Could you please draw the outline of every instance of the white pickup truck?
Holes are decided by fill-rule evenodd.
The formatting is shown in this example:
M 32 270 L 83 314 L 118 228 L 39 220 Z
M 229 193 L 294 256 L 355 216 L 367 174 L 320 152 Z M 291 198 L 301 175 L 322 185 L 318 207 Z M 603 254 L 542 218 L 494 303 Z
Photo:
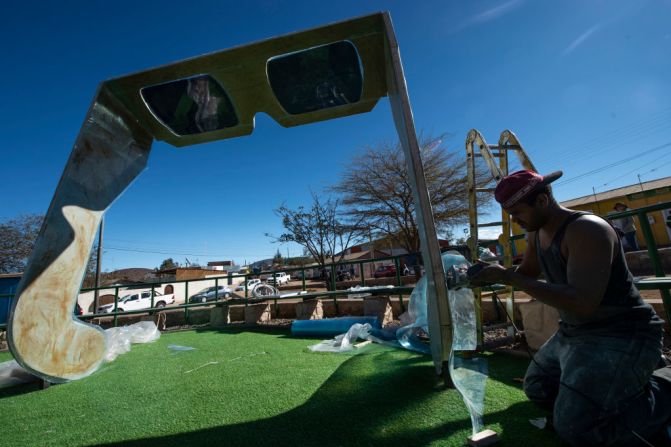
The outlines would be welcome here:
M 152 302 L 151 293 L 150 289 L 145 291 L 138 291 L 122 296 L 119 300 L 117 306 L 117 311 L 119 312 L 151 308 Z M 164 295 L 157 291 L 154 291 L 154 308 L 162 308 L 169 304 L 173 304 L 175 301 L 174 294 L 170 294 Z M 109 313 L 114 312 L 114 303 L 103 305 L 98 308 L 98 313 Z
M 270 275 L 266 281 L 267 283 L 272 285 L 279 286 L 285 284 L 287 284 L 290 280 L 291 279 L 290 275 L 285 272 L 277 272 L 274 276 Z

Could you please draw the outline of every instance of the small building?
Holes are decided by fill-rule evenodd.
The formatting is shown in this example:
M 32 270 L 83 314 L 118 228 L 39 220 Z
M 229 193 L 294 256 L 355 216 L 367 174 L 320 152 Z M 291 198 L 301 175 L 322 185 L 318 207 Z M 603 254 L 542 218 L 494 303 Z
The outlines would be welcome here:
M 562 206 L 573 209 L 591 212 L 604 217 L 615 213 L 614 205 L 619 202 L 624 203 L 630 209 L 634 209 L 671 201 L 671 176 L 637 184 L 623 187 L 562 202 Z M 648 218 L 657 246 L 666 246 L 671 245 L 671 228 L 666 226 L 666 218 L 671 213 L 671 209 L 647 213 Z M 646 243 L 640 228 L 640 224 L 636 224 L 639 247 L 646 248 Z
M 200 267 L 176 267 L 173 268 L 156 271 L 155 274 L 158 278 L 160 282 L 173 281 L 179 281 L 200 279 L 204 279 L 209 277 L 227 275 L 228 271 L 219 269 L 207 269 Z
M 561 202 L 562 206 L 572 209 L 591 212 L 606 218 L 615 213 L 614 205 L 619 202 L 624 203 L 630 209 L 634 209 L 671 201 L 671 176 L 618 188 L 594 194 L 591 194 Z M 667 219 L 671 212 L 671 208 L 647 214 L 657 247 L 671 246 L 671 229 L 666 224 Z M 637 229 L 637 239 L 640 248 L 644 250 L 647 246 L 636 216 L 635 221 Z M 514 255 L 520 255 L 524 252 L 525 240 L 520 240 L 515 243 Z M 513 234 L 525 234 L 523 230 L 517 225 L 513 224 Z
M 226 261 L 212 261 L 207 263 L 207 266 L 213 270 L 226 271 L 232 271 L 240 269 L 235 265 L 234 261 L 228 260 Z

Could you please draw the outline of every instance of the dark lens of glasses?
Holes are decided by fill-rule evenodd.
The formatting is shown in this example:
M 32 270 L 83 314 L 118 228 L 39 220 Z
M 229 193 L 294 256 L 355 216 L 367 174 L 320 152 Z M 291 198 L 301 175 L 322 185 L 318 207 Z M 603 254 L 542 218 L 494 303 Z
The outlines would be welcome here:
M 223 88 L 210 75 L 200 75 L 194 77 L 173 81 L 167 83 L 141 88 L 141 96 L 152 112 L 160 121 L 178 135 L 189 135 L 203 133 L 233 127 L 238 124 L 238 120 L 229 97 Z
M 290 114 L 300 114 L 360 101 L 362 90 L 363 76 L 357 50 L 351 42 L 340 41 L 334 43 L 272 58 L 267 63 L 268 80 L 277 99 L 286 112 Z

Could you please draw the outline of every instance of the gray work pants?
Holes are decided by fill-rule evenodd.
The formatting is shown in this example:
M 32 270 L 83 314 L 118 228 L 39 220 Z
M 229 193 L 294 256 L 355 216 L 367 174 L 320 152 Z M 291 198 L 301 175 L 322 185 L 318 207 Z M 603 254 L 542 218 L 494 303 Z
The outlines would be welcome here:
M 635 331 L 626 337 L 589 334 L 569 335 L 561 328 L 542 346 L 529 366 L 524 381 L 524 390 L 530 400 L 547 410 L 553 412 L 553 424 L 556 431 L 565 441 L 574 446 L 624 446 L 643 445 L 636 435 L 648 439 L 654 435 L 671 415 L 671 391 L 666 383 L 651 376 L 661 357 L 661 327 L 652 327 Z

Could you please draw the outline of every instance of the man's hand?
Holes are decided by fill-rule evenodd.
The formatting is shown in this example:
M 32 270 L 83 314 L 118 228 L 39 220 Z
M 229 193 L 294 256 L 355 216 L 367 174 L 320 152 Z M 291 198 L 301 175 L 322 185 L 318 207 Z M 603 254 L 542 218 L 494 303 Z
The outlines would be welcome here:
M 498 283 L 506 283 L 506 273 L 507 269 L 497 263 L 485 263 L 480 261 L 475 266 L 482 265 L 483 267 L 473 274 L 469 274 L 469 280 L 472 287 L 480 287 Z

